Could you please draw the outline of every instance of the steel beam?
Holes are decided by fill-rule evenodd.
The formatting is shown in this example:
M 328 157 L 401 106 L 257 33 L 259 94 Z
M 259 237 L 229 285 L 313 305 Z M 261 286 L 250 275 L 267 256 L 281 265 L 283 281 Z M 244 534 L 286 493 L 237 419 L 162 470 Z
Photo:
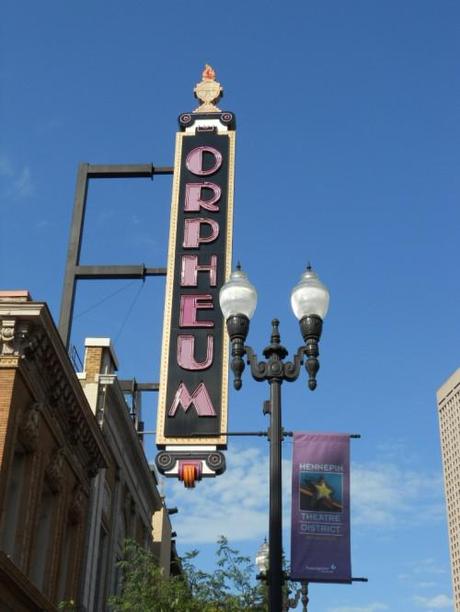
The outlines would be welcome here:
M 135 391 L 148 392 L 152 391 L 156 392 L 159 391 L 159 383 L 152 382 L 146 383 L 138 383 L 137 381 L 129 380 L 119 380 L 120 388 L 121 386 L 122 391 L 127 392 L 137 392 Z
M 93 265 L 75 266 L 75 279 L 126 279 L 135 278 L 144 279 L 148 276 L 166 276 L 166 268 L 147 268 L 142 264 L 138 265 Z
M 152 164 L 124 164 L 94 165 L 88 165 L 88 178 L 150 178 L 154 176 L 154 174 L 173 174 L 173 167 L 157 167 Z
M 59 331 L 66 348 L 69 346 L 71 322 L 73 315 L 76 281 L 75 274 L 75 268 L 79 261 L 84 222 L 88 186 L 87 182 L 88 164 L 84 163 L 79 165 L 70 234 L 66 267 L 61 305 L 59 325 Z
M 61 305 L 59 324 L 59 332 L 64 345 L 68 348 L 69 346 L 77 280 L 139 278 L 144 279 L 148 276 L 166 276 L 166 268 L 146 268 L 143 264 L 131 266 L 96 266 L 92 265 L 80 266 L 79 264 L 84 225 L 89 179 L 112 178 L 153 178 L 155 174 L 173 174 L 173 167 L 157 167 L 152 164 L 116 164 L 104 165 L 81 163 L 78 169 L 77 180 L 67 257 Z

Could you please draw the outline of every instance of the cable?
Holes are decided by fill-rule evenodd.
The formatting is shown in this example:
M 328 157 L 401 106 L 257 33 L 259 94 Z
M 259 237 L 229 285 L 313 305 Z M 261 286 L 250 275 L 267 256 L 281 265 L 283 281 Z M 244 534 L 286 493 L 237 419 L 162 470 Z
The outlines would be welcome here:
M 115 345 L 123 331 L 126 324 L 132 312 L 137 301 L 144 286 L 144 281 L 142 281 L 142 283 L 138 289 L 124 319 L 116 336 L 115 335 L 114 343 Z
M 108 295 L 85 310 L 75 315 L 74 319 L 80 318 L 82 316 L 93 310 L 116 295 L 129 287 L 135 283 L 137 279 L 135 279 Z

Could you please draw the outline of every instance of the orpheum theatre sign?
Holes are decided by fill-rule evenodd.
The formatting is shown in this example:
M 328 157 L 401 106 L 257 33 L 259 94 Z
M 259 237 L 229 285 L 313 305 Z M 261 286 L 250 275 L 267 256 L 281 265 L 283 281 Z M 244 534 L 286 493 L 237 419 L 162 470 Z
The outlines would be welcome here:
M 230 271 L 231 260 L 234 154 L 234 117 L 231 113 L 221 112 L 212 103 L 218 99 L 221 89 L 211 68 L 206 66 L 202 81 L 194 91 L 203 103 L 194 113 L 181 115 L 179 119 L 182 131 L 177 134 L 169 246 L 157 433 L 157 445 L 162 451 L 157 458 L 158 468 L 167 475 L 176 476 L 186 481 L 194 474 L 194 479 L 222 472 L 225 466 L 223 455 L 216 450 L 226 446 L 228 343 L 218 298 L 219 291 Z

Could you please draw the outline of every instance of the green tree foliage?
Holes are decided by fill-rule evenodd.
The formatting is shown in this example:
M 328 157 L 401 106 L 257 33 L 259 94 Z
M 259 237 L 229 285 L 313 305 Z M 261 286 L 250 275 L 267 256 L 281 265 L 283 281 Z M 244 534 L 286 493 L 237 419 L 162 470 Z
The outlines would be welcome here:
M 130 540 L 126 542 L 124 558 L 120 563 L 123 573 L 123 586 L 121 595 L 110 599 L 111 609 L 115 612 L 178 612 L 265 612 L 267 608 L 265 587 L 260 584 L 254 584 L 254 568 L 249 557 L 241 556 L 238 551 L 230 547 L 226 538 L 222 537 L 217 541 L 216 560 L 216 571 L 209 573 L 197 568 L 194 562 L 197 556 L 197 551 L 190 552 L 182 559 L 183 575 L 166 578 L 152 554 Z

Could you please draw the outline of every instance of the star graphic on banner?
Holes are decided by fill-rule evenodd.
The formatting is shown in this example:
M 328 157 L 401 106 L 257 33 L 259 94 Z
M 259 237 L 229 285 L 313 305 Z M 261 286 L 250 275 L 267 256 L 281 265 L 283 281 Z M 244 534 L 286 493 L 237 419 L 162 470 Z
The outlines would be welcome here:
M 324 479 L 322 479 L 317 484 L 315 483 L 314 485 L 317 491 L 317 494 L 316 499 L 319 500 L 323 498 L 330 499 L 330 497 L 333 492 L 333 490 L 329 487 Z

